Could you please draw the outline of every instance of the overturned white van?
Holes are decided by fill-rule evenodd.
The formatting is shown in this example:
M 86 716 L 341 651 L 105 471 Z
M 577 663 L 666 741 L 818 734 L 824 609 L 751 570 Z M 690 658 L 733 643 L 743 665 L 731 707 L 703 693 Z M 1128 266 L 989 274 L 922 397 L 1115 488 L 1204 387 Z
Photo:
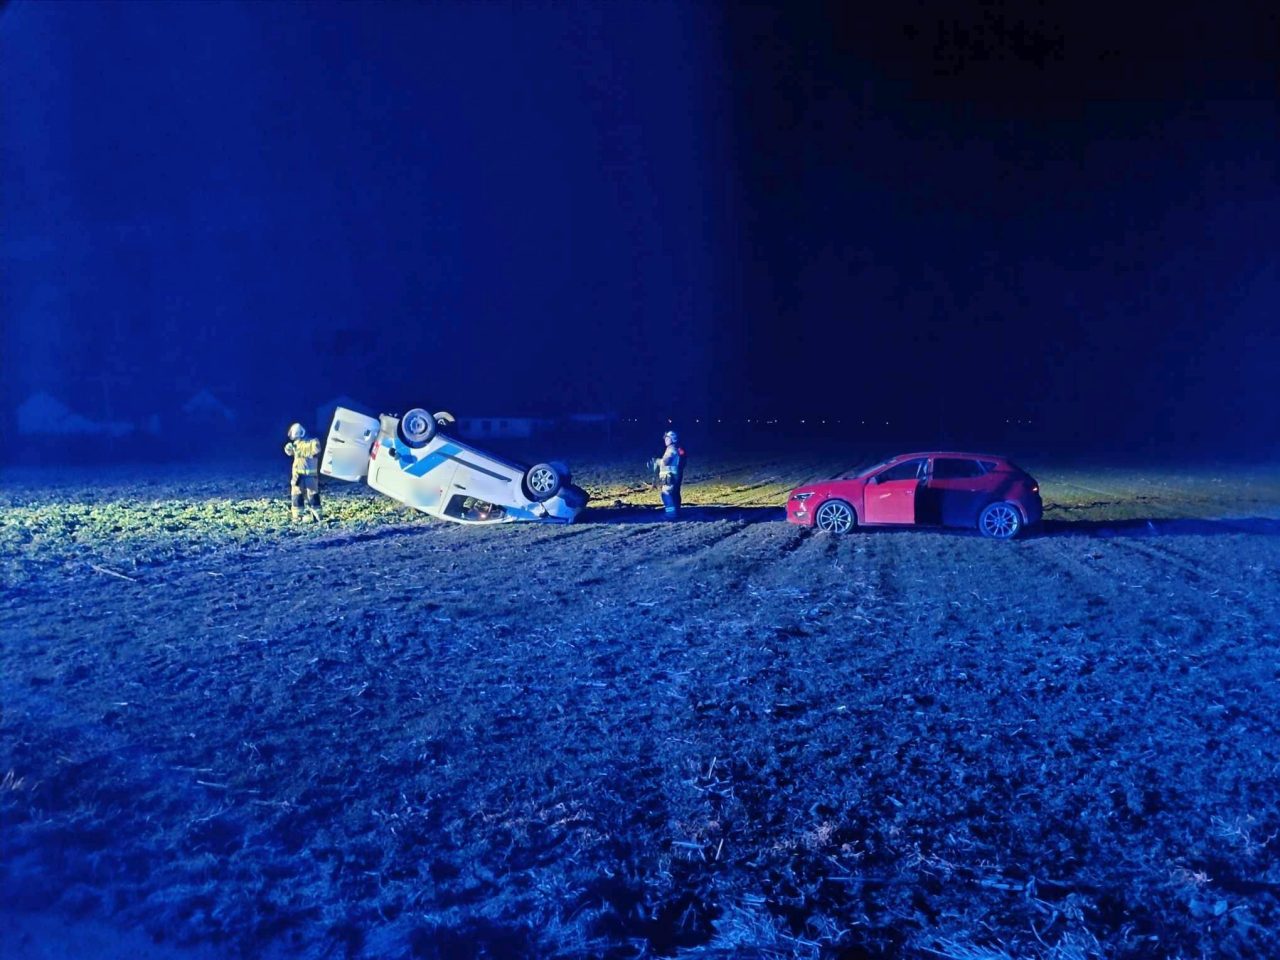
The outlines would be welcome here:
M 432 516 L 460 523 L 485 524 L 519 521 L 571 523 L 588 502 L 587 492 L 572 484 L 568 468 L 561 462 L 540 463 L 528 468 L 481 451 L 443 432 L 455 419 L 446 412 L 433 414 L 416 407 L 400 417 L 384 414 L 377 419 L 339 406 L 334 413 L 320 467 L 321 474 L 352 482 L 365 479 L 371 488 Z

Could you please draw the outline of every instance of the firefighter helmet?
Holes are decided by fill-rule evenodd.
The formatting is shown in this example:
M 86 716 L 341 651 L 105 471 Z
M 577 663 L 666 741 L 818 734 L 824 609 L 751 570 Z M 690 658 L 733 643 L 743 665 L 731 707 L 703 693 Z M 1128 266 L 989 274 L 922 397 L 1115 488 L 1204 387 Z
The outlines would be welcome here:
M 671 444 L 678 442 L 678 434 L 673 430 L 668 430 L 663 436 L 664 442 Z
M 289 440 L 299 440 L 306 436 L 305 428 L 299 423 L 293 423 L 289 428 L 288 433 Z

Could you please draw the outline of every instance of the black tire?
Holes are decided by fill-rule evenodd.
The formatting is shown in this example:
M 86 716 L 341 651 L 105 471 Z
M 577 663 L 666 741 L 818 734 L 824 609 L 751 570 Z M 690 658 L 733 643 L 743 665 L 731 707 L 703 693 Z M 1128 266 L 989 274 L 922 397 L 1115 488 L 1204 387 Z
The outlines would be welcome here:
M 1008 501 L 1000 501 L 987 505 L 979 515 L 977 526 L 980 533 L 985 537 L 1004 540 L 1011 539 L 1019 533 L 1023 526 L 1022 515 L 1017 505 Z
M 422 408 L 413 408 L 407 412 L 399 419 L 398 430 L 400 439 L 410 448 L 416 449 L 426 446 L 435 436 L 437 432 L 437 423 L 432 414 Z
M 852 507 L 843 500 L 834 499 L 826 501 L 820 505 L 814 515 L 814 526 L 825 532 L 837 535 L 848 533 L 856 527 L 857 523 L 856 513 Z
M 543 502 L 550 499 L 556 495 L 564 484 L 565 479 L 554 464 L 541 463 L 529 468 L 524 479 L 527 494 L 534 502 Z

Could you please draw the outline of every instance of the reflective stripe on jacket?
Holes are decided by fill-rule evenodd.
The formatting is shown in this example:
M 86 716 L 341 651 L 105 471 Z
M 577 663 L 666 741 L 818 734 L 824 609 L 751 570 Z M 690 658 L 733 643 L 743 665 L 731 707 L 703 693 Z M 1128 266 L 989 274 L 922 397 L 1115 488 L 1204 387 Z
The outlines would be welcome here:
M 659 465 L 659 479 L 669 483 L 678 483 L 681 478 L 683 456 L 681 451 L 674 443 L 667 446 Z
M 318 474 L 318 460 L 320 452 L 320 441 L 314 438 L 291 441 L 285 445 L 284 452 L 293 458 L 292 470 L 295 475 L 309 476 Z

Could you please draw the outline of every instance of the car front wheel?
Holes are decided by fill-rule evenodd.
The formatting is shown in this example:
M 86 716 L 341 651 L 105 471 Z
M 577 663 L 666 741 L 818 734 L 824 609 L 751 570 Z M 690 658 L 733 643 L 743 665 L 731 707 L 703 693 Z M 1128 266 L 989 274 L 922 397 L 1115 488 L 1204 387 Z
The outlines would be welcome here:
M 525 484 L 531 499 L 537 502 L 543 502 L 550 499 L 558 493 L 565 480 L 553 464 L 536 464 L 528 470 L 525 477 Z
M 989 504 L 981 513 L 978 522 L 978 529 L 983 536 L 996 539 L 1009 539 L 1017 535 L 1022 526 L 1022 518 L 1017 506 L 1006 501 Z
M 839 500 L 831 500 L 822 504 L 818 509 L 815 515 L 814 522 L 819 529 L 832 534 L 843 534 L 849 532 L 856 524 L 856 517 L 852 508 L 849 504 Z

